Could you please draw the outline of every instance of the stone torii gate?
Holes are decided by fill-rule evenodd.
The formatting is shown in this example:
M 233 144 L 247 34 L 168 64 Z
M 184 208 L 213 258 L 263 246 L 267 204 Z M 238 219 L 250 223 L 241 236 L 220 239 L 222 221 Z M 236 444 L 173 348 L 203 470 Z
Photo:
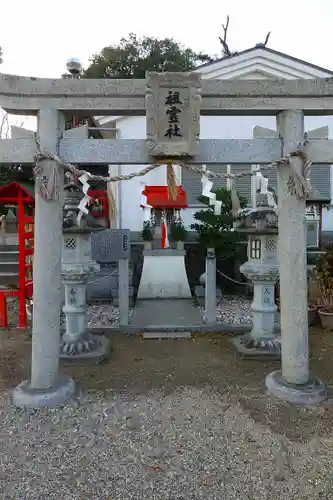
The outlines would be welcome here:
M 38 140 L 42 150 L 53 155 L 59 155 L 64 162 L 89 165 L 108 164 L 150 164 L 159 156 L 169 157 L 170 148 L 164 133 L 161 140 L 160 121 L 151 115 L 161 94 L 156 75 L 144 80 L 37 79 L 8 75 L 0 75 L 0 104 L 8 113 L 38 116 Z M 175 142 L 172 154 L 188 155 L 191 164 L 268 164 L 297 149 L 304 138 L 304 114 L 333 114 L 333 79 L 313 80 L 257 80 L 253 81 L 213 80 L 201 80 L 199 75 L 165 73 L 162 78 L 169 93 L 176 95 L 175 88 L 185 93 L 187 108 L 184 112 L 185 128 L 184 141 Z M 282 371 L 267 375 L 266 386 L 270 392 L 283 399 L 294 402 L 315 403 L 325 398 L 326 390 L 324 384 L 312 377 L 309 372 L 307 306 L 305 199 L 298 199 L 287 189 L 291 170 L 285 162 L 278 167 L 279 249 L 281 292 Z M 58 377 L 59 354 L 61 251 L 62 227 L 62 189 L 63 175 L 58 175 L 60 197 L 46 200 L 37 191 L 35 212 L 34 299 L 31 379 L 20 384 L 13 392 L 13 399 L 16 406 L 36 408 L 64 403 L 74 392 L 74 382 L 68 377 Z M 147 140 L 125 140 L 68 138 L 64 133 L 65 115 L 145 115 L 147 110 Z M 276 115 L 279 138 L 244 140 L 199 140 L 199 115 Z M 38 150 L 36 141 L 31 137 L 0 140 L 0 164 L 34 164 Z M 304 150 L 309 161 L 331 164 L 333 156 L 333 140 L 309 140 Z M 60 166 L 51 158 L 40 161 L 43 178 L 47 180 Z

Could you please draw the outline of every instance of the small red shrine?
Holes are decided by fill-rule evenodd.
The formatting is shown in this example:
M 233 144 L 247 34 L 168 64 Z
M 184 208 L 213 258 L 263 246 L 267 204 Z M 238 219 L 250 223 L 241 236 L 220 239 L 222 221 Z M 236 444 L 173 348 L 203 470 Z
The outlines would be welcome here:
M 145 186 L 144 190 L 141 193 L 141 200 L 140 207 L 147 211 L 146 218 L 153 217 L 155 225 L 162 227 L 161 242 L 161 248 L 169 248 L 168 230 L 167 225 L 169 222 L 173 222 L 180 219 L 180 210 L 188 207 L 185 191 L 182 188 L 182 186 L 177 186 L 177 191 L 176 198 L 171 198 L 169 194 L 168 186 Z
M 18 327 L 26 328 L 27 324 L 26 299 L 32 297 L 33 289 L 33 278 L 32 274 L 33 270 L 34 236 L 34 188 L 33 184 L 19 183 L 15 181 L 0 187 L 0 204 L 6 204 L 17 205 L 18 241 L 18 288 L 14 289 L 6 289 L 0 290 L 0 326 L 4 327 L 8 326 L 6 297 L 10 296 L 19 298 L 19 308 Z
M 176 199 L 172 199 L 169 195 L 168 188 L 167 186 L 146 186 L 142 192 L 141 200 L 144 200 L 140 203 L 141 208 L 150 207 L 155 220 L 157 224 L 160 224 L 165 214 L 167 222 L 173 222 L 176 211 L 187 208 L 188 206 L 185 192 L 182 188 L 182 186 L 178 186 Z
M 18 284 L 17 288 L 0 290 L 0 327 L 8 327 L 7 309 L 6 298 L 10 296 L 19 298 L 19 308 L 18 327 L 26 328 L 27 323 L 26 300 L 32 298 L 33 292 L 33 264 L 34 242 L 34 209 L 35 201 L 34 184 L 26 182 L 17 182 L 15 181 L 0 187 L 0 205 L 4 205 L 8 204 L 17 206 L 17 223 L 18 231 L 17 235 L 18 247 Z M 107 194 L 105 189 L 91 189 L 88 193 L 92 199 L 91 215 L 96 218 L 102 219 L 106 219 L 105 223 L 108 225 L 108 207 Z M 8 286 L 12 285 L 8 282 Z
M 169 209 L 173 210 L 178 209 L 183 209 L 188 207 L 185 190 L 184 192 L 181 185 L 177 187 L 177 195 L 176 199 L 169 198 L 168 187 L 166 186 L 145 186 L 145 188 L 142 192 L 142 195 L 146 196 L 147 200 L 147 204 L 157 210 L 162 210 Z

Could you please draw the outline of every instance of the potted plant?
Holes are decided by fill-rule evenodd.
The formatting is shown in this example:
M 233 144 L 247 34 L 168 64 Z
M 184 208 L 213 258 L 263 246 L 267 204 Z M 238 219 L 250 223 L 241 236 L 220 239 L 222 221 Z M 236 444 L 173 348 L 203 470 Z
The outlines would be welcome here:
M 318 311 L 322 327 L 326 330 L 333 330 L 333 247 L 331 247 L 326 250 L 324 254 L 319 257 L 315 266 L 314 270 L 320 292 L 319 307 Z
M 144 242 L 144 246 L 145 250 L 148 250 L 152 248 L 152 242 L 154 238 L 154 226 L 152 222 L 153 221 L 146 221 L 143 223 L 143 227 L 141 233 L 141 237 Z
M 308 303 L 308 326 L 313 326 L 315 323 L 317 319 L 317 313 L 318 307 L 316 302 L 310 301 Z M 277 308 L 279 312 L 281 311 L 280 306 L 280 286 L 279 281 L 278 281 L 275 288 L 275 300 Z
M 187 231 L 182 221 L 178 220 L 179 221 L 172 222 L 170 226 L 170 238 L 177 243 L 177 249 L 182 250 L 184 249 L 184 242 L 186 238 Z

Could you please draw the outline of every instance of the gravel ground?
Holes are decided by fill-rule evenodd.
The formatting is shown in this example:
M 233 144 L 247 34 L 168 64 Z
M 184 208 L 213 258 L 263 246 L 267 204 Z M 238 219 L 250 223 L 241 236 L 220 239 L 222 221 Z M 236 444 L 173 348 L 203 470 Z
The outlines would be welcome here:
M 250 309 L 252 300 L 243 297 L 233 296 L 225 296 L 217 299 L 217 322 L 223 324 L 243 324 L 252 322 L 252 315 Z M 119 327 L 119 309 L 109 303 L 100 303 L 89 305 L 87 311 L 87 321 L 89 327 L 101 326 L 112 327 Z M 8 302 L 8 313 L 9 323 L 13 325 L 17 324 L 17 312 L 18 302 L 16 299 Z M 65 329 L 65 316 L 61 312 L 61 327 Z M 204 313 L 204 306 L 200 304 L 197 306 L 203 316 Z M 129 309 L 129 318 L 132 315 L 133 309 Z
M 252 300 L 243 297 L 235 296 L 224 296 L 217 299 L 217 305 L 216 312 L 217 322 L 223 324 L 245 324 L 252 323 L 252 315 L 250 310 L 251 306 Z M 203 316 L 204 314 L 204 307 L 201 303 L 197 306 Z
M 119 327 L 119 309 L 109 303 L 99 303 L 97 304 L 93 304 L 88 306 L 87 311 L 87 323 L 89 327 L 101 326 L 112 327 Z M 61 312 L 61 327 L 65 329 L 65 315 Z M 133 316 L 132 315 L 133 309 L 129 309 L 129 317 Z
M 31 339 L 23 330 L 1 330 L 0 373 L 0 500 L 74 499 L 153 500 L 207 499 L 230 500 L 331 500 L 333 496 L 333 440 L 332 436 L 333 404 L 332 398 L 316 408 L 301 408 L 267 396 L 264 381 L 266 374 L 280 367 L 277 361 L 243 361 L 237 356 L 228 335 L 194 335 L 191 340 L 148 341 L 139 336 L 113 335 L 111 357 L 102 364 L 64 361 L 60 362 L 60 373 L 69 375 L 84 389 L 69 406 L 59 409 L 28 413 L 11 407 L 8 395 L 10 389 L 29 377 L 31 353 Z M 310 330 L 311 370 L 333 387 L 333 369 L 332 364 L 333 334 L 317 328 Z
M 332 467 L 333 439 L 315 439 L 306 444 L 294 443 L 273 433 L 250 418 L 232 398 L 222 396 L 208 388 L 202 389 L 183 387 L 167 395 L 155 390 L 149 394 L 133 396 L 109 391 L 80 398 L 64 408 L 31 413 L 13 409 L 6 398 L 1 401 L 0 425 L 1 464 L 0 483 L 1 499 L 57 499 L 168 500 L 214 499 L 223 500 L 254 500 L 329 499 L 333 497 Z
M 99 326 L 114 327 L 119 327 L 119 309 L 108 302 L 100 302 L 96 304 L 89 305 L 87 309 L 87 323 L 89 327 Z M 12 298 L 7 301 L 7 305 L 8 321 L 10 326 L 16 326 L 18 319 L 18 299 Z M 61 311 L 61 316 L 60 320 L 61 328 L 65 328 L 65 316 Z M 129 317 L 131 317 L 133 310 L 131 307 L 129 313 Z

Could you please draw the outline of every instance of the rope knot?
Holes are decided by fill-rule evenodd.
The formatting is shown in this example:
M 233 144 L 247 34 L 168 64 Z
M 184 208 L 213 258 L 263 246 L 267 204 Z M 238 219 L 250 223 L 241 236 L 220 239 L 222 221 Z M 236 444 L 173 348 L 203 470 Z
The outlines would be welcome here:
M 313 190 L 310 179 L 312 162 L 307 159 L 305 152 L 301 150 L 298 150 L 294 152 L 287 155 L 287 160 L 289 164 L 290 168 L 290 175 L 289 180 L 287 184 L 289 191 L 291 195 L 295 195 L 297 199 L 304 200 L 311 194 Z

